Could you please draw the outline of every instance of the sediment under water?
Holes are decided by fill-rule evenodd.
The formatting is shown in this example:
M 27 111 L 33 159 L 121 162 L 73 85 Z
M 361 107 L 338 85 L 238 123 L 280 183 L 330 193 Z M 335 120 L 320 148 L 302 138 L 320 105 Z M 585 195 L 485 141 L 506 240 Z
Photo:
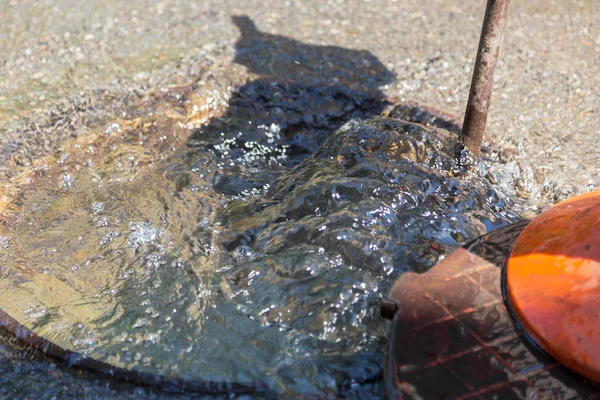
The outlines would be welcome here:
M 5 184 L 0 259 L 2 263 L 0 307 L 27 326 L 60 345 L 122 367 L 174 377 L 234 382 L 262 381 L 277 395 L 311 394 L 379 397 L 383 352 L 390 324 L 379 316 L 378 302 L 398 276 L 406 271 L 424 272 L 462 243 L 520 218 L 504 195 L 495 191 L 488 171 L 504 167 L 496 161 L 479 162 L 466 169 L 454 159 L 455 133 L 383 116 L 391 105 L 380 99 L 353 94 L 339 107 L 342 92 L 326 91 L 307 118 L 289 119 L 255 109 L 247 115 L 238 112 L 260 95 L 263 82 L 257 82 L 233 102 L 236 113 L 218 114 L 211 95 L 149 96 L 153 111 L 111 122 L 90 134 L 70 141 L 61 153 L 36 161 Z M 82 393 L 95 397 L 132 394 L 139 390 L 87 375 L 79 377 L 53 371 L 44 362 L 28 361 L 26 354 L 6 355 L 11 361 L 2 368 L 4 393 L 14 393 L 21 386 L 8 380 L 27 373 L 38 377 L 31 393 Z M 295 109 L 303 92 L 291 84 L 278 87 L 277 107 Z M 323 107 L 329 96 L 337 98 L 336 108 Z

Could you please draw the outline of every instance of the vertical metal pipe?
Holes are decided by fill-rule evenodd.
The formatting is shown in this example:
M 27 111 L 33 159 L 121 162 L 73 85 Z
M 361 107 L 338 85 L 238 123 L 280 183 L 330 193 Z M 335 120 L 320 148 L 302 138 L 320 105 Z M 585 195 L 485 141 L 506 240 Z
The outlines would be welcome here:
M 510 0 L 488 0 L 480 38 L 479 46 L 475 63 L 467 106 L 460 141 L 461 145 L 475 155 L 479 154 L 483 138 L 491 98 L 493 83 L 493 76 L 501 48 L 504 29 L 507 18 L 507 11 Z

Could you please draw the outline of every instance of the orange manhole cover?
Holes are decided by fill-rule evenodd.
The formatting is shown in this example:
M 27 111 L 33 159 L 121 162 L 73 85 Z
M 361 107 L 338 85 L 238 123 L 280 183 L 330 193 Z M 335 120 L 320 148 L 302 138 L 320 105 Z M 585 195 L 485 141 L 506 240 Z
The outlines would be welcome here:
M 563 364 L 591 379 L 600 382 L 600 190 L 553 206 L 532 221 L 516 242 L 508 262 L 506 276 L 508 299 L 514 314 L 534 341 Z

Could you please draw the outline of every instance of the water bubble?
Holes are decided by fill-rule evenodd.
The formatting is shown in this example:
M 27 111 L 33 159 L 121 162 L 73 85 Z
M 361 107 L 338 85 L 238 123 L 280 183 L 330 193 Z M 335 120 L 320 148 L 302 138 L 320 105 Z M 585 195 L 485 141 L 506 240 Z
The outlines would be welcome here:
M 32 318 L 38 319 L 46 315 L 48 311 L 45 307 L 43 307 L 36 305 L 30 304 L 25 311 L 25 314 Z
M 162 232 L 160 228 L 156 228 L 149 222 L 130 222 L 129 225 L 130 233 L 127 239 L 127 245 L 133 250 L 137 250 L 141 246 L 145 244 L 155 244 L 157 240 Z
M 104 209 L 104 203 L 102 202 L 93 202 L 92 205 L 92 209 L 93 213 L 97 214 L 101 213 Z
M 75 183 L 75 179 L 74 178 L 70 173 L 63 173 L 59 178 L 59 187 L 62 189 L 66 189 L 74 187 Z
M 102 245 L 106 246 L 107 245 L 111 243 L 114 239 L 120 237 L 121 235 L 121 233 L 117 231 L 111 230 L 109 230 L 103 238 L 102 241 Z
M 146 318 L 139 318 L 133 323 L 132 327 L 135 328 L 141 328 L 146 326 L 150 324 L 150 320 L 149 320 Z
M 7 236 L 1 236 L 0 234 L 0 246 L 5 249 L 7 249 L 11 247 L 11 238 Z
M 110 135 L 114 133 L 122 133 L 122 128 L 120 124 L 118 123 L 112 123 L 106 128 L 105 133 L 106 135 Z

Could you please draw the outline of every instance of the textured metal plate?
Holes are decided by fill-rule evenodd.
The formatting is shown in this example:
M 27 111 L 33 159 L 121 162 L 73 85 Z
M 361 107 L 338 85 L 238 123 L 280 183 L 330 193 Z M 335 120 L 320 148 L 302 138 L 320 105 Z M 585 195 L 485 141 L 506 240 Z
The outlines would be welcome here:
M 425 274 L 405 274 L 394 285 L 390 296 L 400 303 L 400 311 L 395 315 L 386 362 L 385 380 L 387 397 L 397 399 L 553 399 L 600 398 L 600 388 L 568 370 L 529 343 L 519 326 L 512 320 L 504 301 L 501 286 L 502 270 L 514 242 L 528 223 L 523 221 L 485 235 L 457 250 Z

